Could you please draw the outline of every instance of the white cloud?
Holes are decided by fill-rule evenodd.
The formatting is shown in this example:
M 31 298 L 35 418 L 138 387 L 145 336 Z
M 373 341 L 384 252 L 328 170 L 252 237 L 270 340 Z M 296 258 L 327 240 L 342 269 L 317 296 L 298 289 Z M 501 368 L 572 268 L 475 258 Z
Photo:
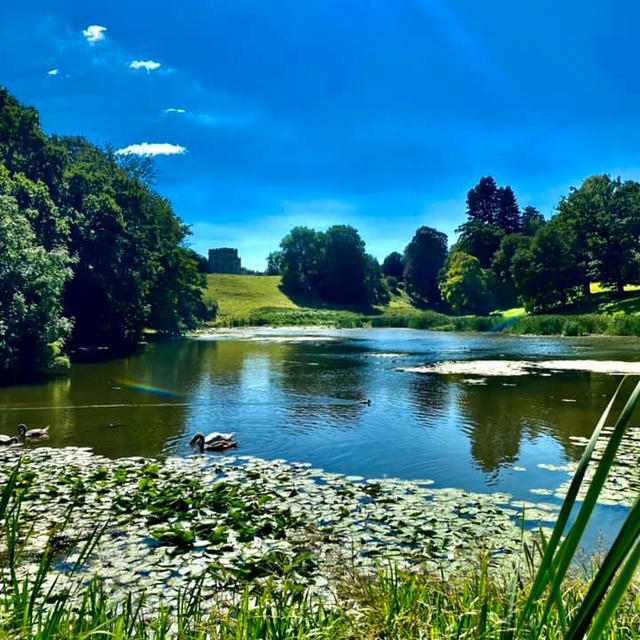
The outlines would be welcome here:
M 104 32 L 107 30 L 106 27 L 98 25 L 91 25 L 82 31 L 84 36 L 91 45 L 99 41 L 104 40 L 106 36 L 105 36 Z
M 49 70 L 47 73 L 47 75 L 52 76 L 57 76 L 60 72 L 61 71 L 57 68 L 56 68 Z
M 129 66 L 132 69 L 139 69 L 144 68 L 148 72 L 155 70 L 161 67 L 161 63 L 151 60 L 133 60 Z
M 164 113 L 168 113 L 185 114 L 186 110 L 182 108 L 166 108 L 165 110 L 164 108 Z
M 138 155 L 145 156 L 168 155 L 180 155 L 186 153 L 187 149 L 183 146 L 167 143 L 154 143 L 142 142 L 144 143 L 133 144 L 117 150 L 115 155 Z

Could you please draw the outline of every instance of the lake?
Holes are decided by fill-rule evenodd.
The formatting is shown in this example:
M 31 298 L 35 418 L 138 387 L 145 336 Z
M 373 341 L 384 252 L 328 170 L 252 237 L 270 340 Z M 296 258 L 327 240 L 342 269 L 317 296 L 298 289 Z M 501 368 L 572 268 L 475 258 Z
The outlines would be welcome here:
M 13 434 L 19 421 L 32 426 L 51 425 L 50 446 L 74 445 L 92 447 L 96 453 L 113 457 L 187 455 L 193 451 L 187 441 L 196 431 L 235 431 L 239 445 L 236 454 L 304 461 L 329 471 L 364 476 L 433 479 L 436 486 L 482 491 L 507 491 L 521 499 L 534 500 L 531 489 L 552 489 L 567 480 L 567 474 L 538 466 L 576 461 L 583 449 L 570 438 L 589 435 L 621 376 L 595 371 L 535 368 L 522 375 L 484 375 L 481 371 L 442 373 L 428 368 L 435 363 L 454 361 L 476 366 L 486 361 L 538 363 L 591 360 L 640 363 L 640 341 L 628 338 L 571 338 L 519 337 L 497 334 L 458 334 L 397 329 L 315 330 L 292 332 L 280 330 L 233 332 L 202 338 L 152 344 L 130 357 L 99 363 L 73 365 L 69 375 L 40 383 L 0 389 L 0 433 Z

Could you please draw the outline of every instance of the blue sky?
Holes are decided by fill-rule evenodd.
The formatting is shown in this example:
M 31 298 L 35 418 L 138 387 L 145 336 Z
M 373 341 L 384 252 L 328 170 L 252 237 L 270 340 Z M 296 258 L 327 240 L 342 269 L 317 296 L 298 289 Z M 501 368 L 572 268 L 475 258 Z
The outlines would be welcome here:
M 172 200 L 175 211 L 193 227 L 192 246 L 203 253 L 212 246 L 237 246 L 247 267 L 262 269 L 267 255 L 292 226 L 301 224 L 321 228 L 340 222 L 358 227 L 370 251 L 381 260 L 390 250 L 402 250 L 418 226 L 431 224 L 455 238 L 454 230 L 464 219 L 466 191 L 483 175 L 492 174 L 500 184 L 511 184 L 522 207 L 531 203 L 549 216 L 561 195 L 591 173 L 604 172 L 640 179 L 640 96 L 637 69 L 640 8 L 633 2 L 548 2 L 408 0 L 181 1 L 3 0 L 0 4 L 0 82 L 24 102 L 38 107 L 47 132 L 82 134 L 95 143 L 144 152 L 143 143 L 155 145 L 159 192 Z

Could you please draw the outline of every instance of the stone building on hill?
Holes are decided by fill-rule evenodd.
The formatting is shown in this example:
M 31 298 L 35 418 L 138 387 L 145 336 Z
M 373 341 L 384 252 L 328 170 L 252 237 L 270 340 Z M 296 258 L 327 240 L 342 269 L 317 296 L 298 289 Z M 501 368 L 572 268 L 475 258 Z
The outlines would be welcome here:
M 209 250 L 209 271 L 212 273 L 217 273 L 238 274 L 242 273 L 241 260 L 238 255 L 238 250 L 233 248 L 217 248 Z

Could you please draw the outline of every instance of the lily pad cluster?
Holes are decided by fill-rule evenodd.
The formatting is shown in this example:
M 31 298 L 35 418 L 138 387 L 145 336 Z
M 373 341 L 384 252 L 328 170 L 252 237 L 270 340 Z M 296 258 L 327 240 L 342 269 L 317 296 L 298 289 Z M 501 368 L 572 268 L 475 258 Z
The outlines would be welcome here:
M 624 434 L 613 465 L 598 500 L 600 504 L 631 507 L 640 492 L 640 427 L 631 427 Z M 596 443 L 591 462 L 587 470 L 582 489 L 578 496 L 580 500 L 584 499 L 585 493 L 594 474 L 597 463 L 601 458 L 612 431 L 611 427 L 605 427 Z M 573 462 L 561 467 L 557 467 L 551 470 L 568 471 L 569 479 L 558 487 L 555 493 L 556 497 L 564 499 L 569 486 L 571 477 L 575 471 L 577 465 Z M 574 436 L 570 438 L 575 445 L 585 447 L 589 443 L 587 438 Z
M 483 549 L 497 566 L 511 567 L 519 560 L 523 539 L 530 535 L 521 527 L 522 506 L 512 502 L 508 494 L 482 494 L 453 489 L 435 489 L 430 481 L 374 480 L 325 472 L 306 464 L 254 458 L 197 456 L 159 461 L 135 457 L 111 460 L 81 448 L 37 448 L 25 454 L 16 449 L 0 452 L 0 482 L 4 481 L 21 458 L 19 486 L 24 495 L 21 509 L 22 529 L 31 531 L 17 574 L 20 580 L 36 573 L 39 554 L 54 541 L 59 545 L 59 558 L 45 584 L 72 589 L 72 581 L 86 583 L 95 575 L 113 592 L 144 591 L 148 605 L 175 603 L 178 593 L 196 581 L 201 585 L 203 599 L 232 598 L 249 583 L 259 589 L 264 582 L 285 579 L 330 600 L 332 579 L 349 567 L 362 573 L 390 560 L 401 566 L 448 574 L 465 570 Z M 99 529 L 97 543 L 80 573 L 68 570 L 79 560 L 81 545 Z M 525 505 L 524 515 L 537 521 L 552 520 L 551 510 L 532 505 Z

